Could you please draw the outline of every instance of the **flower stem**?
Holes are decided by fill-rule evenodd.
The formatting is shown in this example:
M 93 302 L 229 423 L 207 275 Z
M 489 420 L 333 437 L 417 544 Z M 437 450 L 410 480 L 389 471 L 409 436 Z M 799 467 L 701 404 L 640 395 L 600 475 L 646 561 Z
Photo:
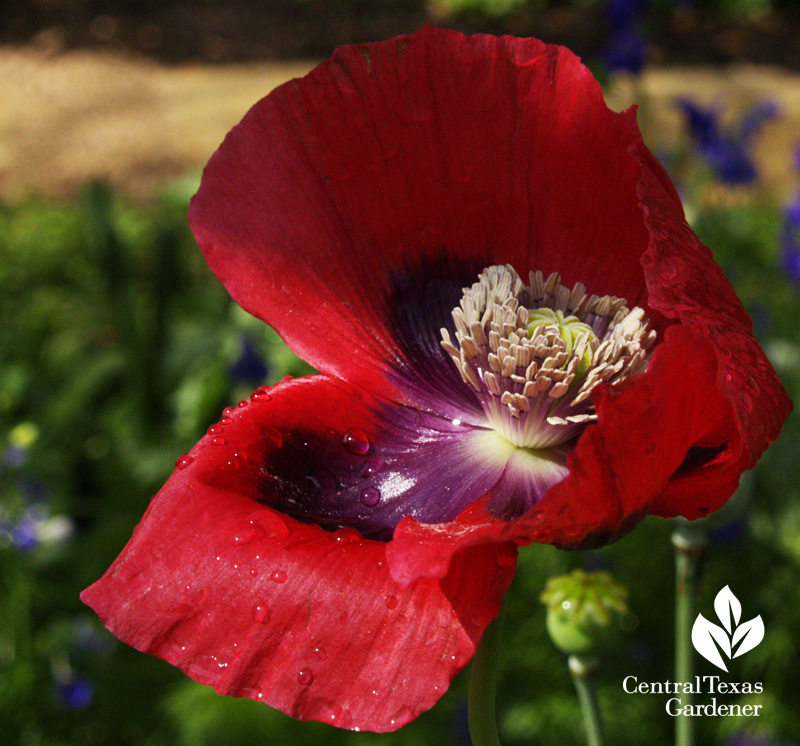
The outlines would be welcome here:
M 486 629 L 473 659 L 469 691 L 468 710 L 469 730 L 473 746 L 501 746 L 497 730 L 495 698 L 497 678 L 497 665 L 501 648 L 505 611 L 504 602 L 497 617 Z
M 695 615 L 695 603 L 698 592 L 701 569 L 701 558 L 705 544 L 705 537 L 698 531 L 683 526 L 673 531 L 672 540 L 675 551 L 676 570 L 675 643 L 675 677 L 677 682 L 689 682 L 694 674 L 693 649 L 691 639 L 691 633 Z M 676 718 L 675 746 L 695 746 L 694 718 L 681 714 Z M 682 706 L 693 704 L 694 694 L 684 692 Z
M 592 679 L 594 673 L 597 669 L 598 663 L 597 659 L 573 655 L 569 655 L 568 665 L 578 696 L 582 710 L 588 746 L 602 746 L 602 722 Z

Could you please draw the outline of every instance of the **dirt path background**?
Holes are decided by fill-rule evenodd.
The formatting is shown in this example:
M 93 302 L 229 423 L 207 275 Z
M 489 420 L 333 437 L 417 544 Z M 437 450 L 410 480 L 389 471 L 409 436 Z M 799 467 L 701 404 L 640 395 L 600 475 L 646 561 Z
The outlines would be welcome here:
M 31 193 L 57 196 L 71 192 L 91 178 L 103 177 L 136 198 L 147 198 L 168 181 L 202 167 L 227 132 L 257 100 L 280 83 L 309 71 L 313 61 L 167 65 L 145 60 L 96 52 L 76 51 L 50 56 L 29 48 L 0 48 L 0 199 L 13 200 Z M 800 74 L 765 66 L 739 66 L 726 68 L 691 68 L 651 69 L 643 75 L 635 91 L 629 80 L 617 80 L 608 97 L 613 108 L 620 109 L 639 98 L 648 103 L 641 119 L 647 142 L 653 147 L 666 146 L 682 135 L 682 123 L 672 104 L 676 96 L 689 96 L 699 102 L 719 102 L 732 114 L 767 98 L 779 104 L 781 117 L 766 126 L 756 148 L 765 185 L 782 197 L 796 184 L 791 162 L 793 149 L 800 138 Z

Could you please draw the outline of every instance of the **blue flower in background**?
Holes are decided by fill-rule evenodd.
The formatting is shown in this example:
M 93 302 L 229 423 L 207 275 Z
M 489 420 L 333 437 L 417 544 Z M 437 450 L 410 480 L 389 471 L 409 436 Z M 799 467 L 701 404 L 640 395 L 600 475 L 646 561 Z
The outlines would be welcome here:
M 794 200 L 788 205 L 784 213 L 782 235 L 782 265 L 790 280 L 800 286 L 800 192 Z
M 93 698 L 94 688 L 92 682 L 87 679 L 71 673 L 67 678 L 57 682 L 55 692 L 57 700 L 67 709 L 78 711 L 86 709 L 90 704 Z
M 758 175 L 752 152 L 754 138 L 760 131 L 764 123 L 778 116 L 778 106 L 773 102 L 763 102 L 756 106 L 741 118 L 737 126 L 730 130 L 722 130 L 719 121 L 719 110 L 715 107 L 703 107 L 687 98 L 680 98 L 674 103 L 683 114 L 696 150 L 706 161 L 718 178 L 731 185 L 750 184 L 755 182 Z
M 39 542 L 38 523 L 33 519 L 27 515 L 13 527 L 11 533 L 11 538 L 13 543 L 20 551 L 27 552 L 35 549 Z
M 609 71 L 625 71 L 637 76 L 645 66 L 647 49 L 645 37 L 635 25 L 631 24 L 615 32 L 612 36 L 607 49 L 605 59 Z
M 2 456 L 2 463 L 12 468 L 19 468 L 26 463 L 28 454 L 28 449 L 12 445 L 6 448 Z
M 641 16 L 647 8 L 648 0 L 611 0 L 606 9 L 611 32 L 605 55 L 605 61 L 609 71 L 624 71 L 636 75 L 641 72 L 645 64 L 647 52 L 646 40 L 640 28 Z
M 648 0 L 610 0 L 606 10 L 609 21 L 614 28 L 624 25 L 635 19 L 639 18 L 647 9 L 648 4 Z
M 264 380 L 268 374 L 269 370 L 264 361 L 263 357 L 259 355 L 256 347 L 249 337 L 245 337 L 243 341 L 241 351 L 239 357 L 233 365 L 229 368 L 229 373 L 234 380 L 244 382 L 260 382 Z

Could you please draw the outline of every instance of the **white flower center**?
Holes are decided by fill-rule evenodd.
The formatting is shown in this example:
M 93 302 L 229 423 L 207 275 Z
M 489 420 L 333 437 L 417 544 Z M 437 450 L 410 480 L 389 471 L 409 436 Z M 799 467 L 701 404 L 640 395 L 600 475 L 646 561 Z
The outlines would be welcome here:
M 456 328 L 455 343 L 446 329 L 442 329 L 442 345 L 459 369 L 462 377 L 478 394 L 491 426 L 512 444 L 520 448 L 541 449 L 565 443 L 575 437 L 589 421 L 597 419 L 591 393 L 600 382 L 616 383 L 645 370 L 656 335 L 641 308 L 627 309 L 625 298 L 588 296 L 584 285 L 578 282 L 571 291 L 560 284 L 560 276 L 555 272 L 545 280 L 541 271 L 530 273 L 530 286 L 525 285 L 511 265 L 487 267 L 472 286 L 465 289 L 459 306 L 452 313 Z

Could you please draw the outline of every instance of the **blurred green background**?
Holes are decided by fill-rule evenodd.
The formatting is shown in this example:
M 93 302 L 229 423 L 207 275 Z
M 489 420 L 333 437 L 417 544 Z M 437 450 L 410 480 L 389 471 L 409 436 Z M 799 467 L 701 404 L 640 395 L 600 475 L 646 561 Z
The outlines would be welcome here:
M 22 746 L 74 744 L 214 746 L 285 743 L 466 745 L 466 675 L 461 675 L 437 707 L 397 733 L 378 736 L 298 723 L 256 702 L 221 697 L 162 662 L 135 652 L 111 637 L 77 597 L 114 559 L 175 462 L 230 405 L 264 383 L 310 372 L 269 329 L 237 308 L 205 265 L 186 223 L 186 208 L 199 176 L 164 182 L 149 199 L 135 199 L 97 180 L 56 198 L 35 191 L 0 203 L 0 742 Z M 671 743 L 673 720 L 664 714 L 665 697 L 624 694 L 620 684 L 627 674 L 648 682 L 672 679 L 673 562 L 669 522 L 647 518 L 631 535 L 602 551 L 565 553 L 542 545 L 524 549 L 510 596 L 497 706 L 504 744 L 575 745 L 585 743 L 577 701 L 562 656 L 547 639 L 539 596 L 548 578 L 575 568 L 608 568 L 628 589 L 633 618 L 617 650 L 609 650 L 599 677 L 599 694 L 612 744 L 646 745 Z M 651 143 L 679 186 L 693 227 L 714 252 L 754 319 L 756 333 L 795 402 L 800 396 L 800 154 L 784 149 L 789 179 L 778 189 L 765 187 L 755 153 L 760 130 L 782 116 L 774 101 L 754 101 L 734 118 L 685 98 L 674 103 L 685 123 L 678 137 Z M 724 510 L 704 522 L 709 542 L 699 608 L 709 615 L 716 592 L 727 583 L 742 602 L 744 620 L 761 613 L 767 630 L 763 644 L 732 664 L 732 680 L 763 682 L 765 693 L 724 700 L 764 704 L 760 718 L 698 718 L 699 744 L 741 746 L 800 743 L 800 480 L 796 479 L 800 427 L 797 414 Z M 658 19 L 692 12 L 722 22 L 763 23 L 794 4 L 767 0 L 639 1 L 439 0 L 428 2 L 375 2 L 376 13 L 404 5 L 433 18 L 461 18 L 490 29 L 557 11 L 597 13 L 606 19 L 599 51 L 589 61 L 605 82 L 624 76 L 634 84 L 649 60 L 643 50 Z M 37 4 L 41 14 L 67 7 L 105 7 L 101 2 Z M 354 0 L 338 4 L 345 15 L 368 6 Z M 716 669 L 699 659 L 698 674 L 714 674 Z M 11 2 L 2 7 L 8 18 L 23 3 Z M 321 6 L 312 0 L 297 0 L 284 6 Z M 642 100 L 642 119 L 654 115 Z

